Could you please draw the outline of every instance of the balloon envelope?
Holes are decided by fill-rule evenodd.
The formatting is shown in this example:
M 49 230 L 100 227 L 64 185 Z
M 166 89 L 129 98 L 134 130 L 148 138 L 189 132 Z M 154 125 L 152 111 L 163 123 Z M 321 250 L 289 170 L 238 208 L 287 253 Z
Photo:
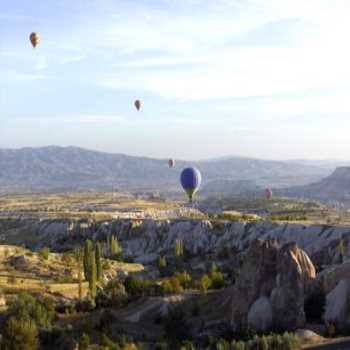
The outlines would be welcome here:
M 139 111 L 141 108 L 142 103 L 141 102 L 140 100 L 135 100 L 134 104 L 137 110 Z
M 265 189 L 265 196 L 267 199 L 271 199 L 273 194 L 272 190 L 270 188 L 266 188 L 268 189 Z
M 174 168 L 176 163 L 174 159 L 169 159 L 168 163 L 170 168 Z
M 183 187 L 189 198 L 190 202 L 192 202 L 193 197 L 198 190 L 201 184 L 202 179 L 200 171 L 196 168 L 192 167 L 190 168 L 186 168 L 182 171 L 180 179 L 182 187 Z
M 36 48 L 37 44 L 38 45 L 40 41 L 40 35 L 39 37 L 38 33 L 32 32 L 30 35 L 30 41 L 33 47 Z

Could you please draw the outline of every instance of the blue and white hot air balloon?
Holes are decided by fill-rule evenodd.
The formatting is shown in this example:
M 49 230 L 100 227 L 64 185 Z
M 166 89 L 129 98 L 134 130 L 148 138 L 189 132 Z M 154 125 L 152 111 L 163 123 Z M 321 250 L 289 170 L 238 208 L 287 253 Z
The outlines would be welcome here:
M 189 201 L 192 202 L 193 197 L 198 190 L 201 184 L 202 178 L 200 171 L 196 168 L 192 167 L 188 168 L 186 168 L 182 171 L 180 179 L 183 188 L 189 197 Z

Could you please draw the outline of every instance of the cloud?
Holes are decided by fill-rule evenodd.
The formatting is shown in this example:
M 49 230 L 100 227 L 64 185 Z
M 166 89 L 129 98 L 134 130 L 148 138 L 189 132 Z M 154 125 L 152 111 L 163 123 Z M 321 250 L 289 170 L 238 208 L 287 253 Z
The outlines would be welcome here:
M 326 5 L 331 3 L 327 0 L 311 0 L 307 3 L 300 1 L 270 0 L 261 5 L 261 1 L 242 1 L 250 6 L 232 16 L 228 2 L 221 1 L 221 10 L 205 16 L 175 15 L 155 11 L 147 13 L 148 17 L 141 19 L 138 12 L 129 24 L 125 23 L 107 29 L 99 45 L 116 46 L 133 58 L 125 61 L 120 60 L 108 74 L 99 77 L 98 83 L 106 87 L 120 89 L 143 90 L 167 99 L 190 100 L 203 100 L 257 96 L 266 96 L 295 93 L 307 90 L 326 88 L 342 88 L 349 86 L 350 72 L 349 65 L 350 51 L 344 43 L 350 30 L 350 24 L 344 15 L 345 9 L 350 9 L 350 2 L 334 0 L 332 10 L 326 11 Z M 167 56 L 143 59 L 142 54 L 146 50 L 166 50 Z M 127 72 L 120 71 L 127 67 Z
M 46 123 L 53 124 L 51 123 L 66 124 L 109 124 L 120 123 L 126 120 L 121 116 L 116 115 L 90 114 L 65 114 L 61 115 L 49 114 L 47 115 L 31 115 L 23 117 L 12 117 L 12 119 L 27 121 L 31 119 L 34 119 L 40 123 Z

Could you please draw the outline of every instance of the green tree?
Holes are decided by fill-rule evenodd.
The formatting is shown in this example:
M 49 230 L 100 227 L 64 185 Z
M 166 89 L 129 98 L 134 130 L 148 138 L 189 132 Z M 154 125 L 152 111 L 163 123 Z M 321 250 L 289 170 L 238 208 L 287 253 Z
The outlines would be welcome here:
M 93 245 L 91 240 L 86 240 L 84 250 L 83 264 L 84 266 L 84 275 L 86 280 L 89 281 L 91 276 L 92 259 L 93 251 Z
M 221 272 L 216 270 L 217 271 L 212 271 L 210 274 L 211 283 L 211 287 L 214 289 L 220 289 L 224 287 L 225 285 L 225 283 L 223 275 Z
M 96 288 L 97 276 L 97 272 L 95 256 L 94 252 L 92 252 L 91 267 L 91 271 L 89 281 L 88 279 L 89 285 L 89 289 L 91 297 L 94 300 L 96 297 Z
M 340 263 L 343 263 L 344 259 L 345 252 L 344 241 L 342 238 L 339 241 L 339 253 Z
M 96 269 L 96 273 L 97 281 L 101 281 L 102 277 L 102 271 L 101 254 L 101 244 L 98 242 L 97 242 L 95 250 Z
M 200 282 L 200 290 L 204 293 L 208 292 L 207 291 L 210 287 L 212 282 L 211 281 L 211 280 L 207 274 L 205 274 L 201 277 Z
M 106 252 L 107 256 L 110 256 L 111 254 L 111 236 L 109 235 L 107 235 L 106 240 Z
M 82 279 L 83 281 L 82 274 L 82 268 L 83 256 L 84 256 L 83 252 L 81 248 L 79 248 L 75 250 L 75 257 L 77 265 L 78 275 L 78 293 L 79 299 L 81 302 L 82 298 Z
M 269 350 L 269 347 L 268 342 L 266 336 L 261 336 L 263 337 L 260 337 L 258 342 L 259 348 L 259 350 Z
M 12 317 L 7 321 L 5 330 L 3 336 L 3 341 L 1 349 L 8 350 L 35 350 L 39 349 L 39 343 L 38 330 L 37 326 L 34 321 L 29 318 L 19 319 Z
M 28 294 L 24 293 L 18 296 L 10 305 L 8 311 L 9 315 L 14 317 L 19 320 L 20 319 L 28 319 L 33 320 L 38 327 L 43 328 L 50 329 L 55 315 L 55 306 L 53 300 L 49 298 L 46 298 L 41 301 Z
M 121 254 L 122 253 L 122 249 L 120 245 L 119 244 L 117 237 L 113 235 L 111 238 L 111 255 L 113 256 L 117 256 Z
M 175 256 L 178 257 L 182 257 L 184 254 L 184 247 L 183 240 L 181 239 L 176 239 L 175 242 L 175 246 L 174 248 L 175 252 Z
M 90 338 L 88 334 L 84 333 L 83 333 L 79 340 L 78 344 L 79 346 L 79 350 L 85 350 L 89 348 L 90 342 Z
M 39 251 L 39 255 L 45 260 L 48 260 L 49 258 L 49 252 L 50 252 L 49 248 L 45 247 Z
M 163 269 L 166 268 L 167 264 L 166 258 L 165 257 L 161 257 L 161 255 L 158 259 L 158 265 L 159 269 Z

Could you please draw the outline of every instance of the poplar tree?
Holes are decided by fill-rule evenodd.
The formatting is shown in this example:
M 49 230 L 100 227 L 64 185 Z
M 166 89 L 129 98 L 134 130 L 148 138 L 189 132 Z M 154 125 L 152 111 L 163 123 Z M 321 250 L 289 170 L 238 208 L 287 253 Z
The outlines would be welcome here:
M 89 287 L 91 298 L 94 300 L 96 297 L 96 290 L 97 274 L 97 270 L 96 265 L 95 256 L 94 252 L 92 252 L 91 257 L 92 257 L 91 262 L 91 271 L 89 281 Z
M 86 240 L 84 250 L 83 264 L 84 266 L 84 275 L 86 280 L 88 281 L 90 280 L 91 272 L 92 261 L 93 249 L 93 245 L 91 240 Z
M 102 271 L 101 254 L 101 245 L 98 241 L 96 244 L 95 254 L 96 268 L 96 275 L 98 283 L 102 278 Z
M 79 248 L 75 250 L 75 256 L 77 264 L 78 274 L 78 293 L 79 299 L 81 302 L 82 298 L 82 266 L 83 256 L 83 252 L 81 248 Z

